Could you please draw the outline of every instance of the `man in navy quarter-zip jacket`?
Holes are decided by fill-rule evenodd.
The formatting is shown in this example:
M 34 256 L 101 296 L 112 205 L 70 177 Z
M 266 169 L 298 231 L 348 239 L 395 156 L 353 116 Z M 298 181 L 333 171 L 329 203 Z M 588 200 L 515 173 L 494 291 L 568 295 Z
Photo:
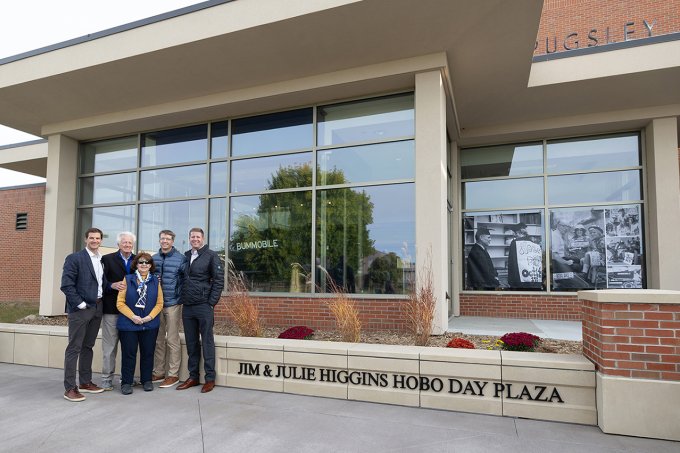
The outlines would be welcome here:
M 218 255 L 204 244 L 204 231 L 200 228 L 191 228 L 189 240 L 192 248 L 184 254 L 188 260 L 182 273 L 182 281 L 181 298 L 183 306 L 182 316 L 188 357 L 189 378 L 176 389 L 183 390 L 199 385 L 199 363 L 202 351 L 204 360 L 205 382 L 201 390 L 202 393 L 210 392 L 215 386 L 215 348 L 213 331 L 214 317 L 214 308 L 219 301 L 224 285 L 224 268 Z
M 155 382 L 161 382 L 159 388 L 170 388 L 179 382 L 178 372 L 181 364 L 181 346 L 179 330 L 181 320 L 182 308 L 180 295 L 183 269 L 187 260 L 183 253 L 179 252 L 174 246 L 175 233 L 170 230 L 162 230 L 159 234 L 160 249 L 153 257 L 156 268 L 156 273 L 160 280 L 164 298 L 164 307 L 160 314 L 160 328 L 156 343 L 154 361 L 154 367 L 152 379 Z

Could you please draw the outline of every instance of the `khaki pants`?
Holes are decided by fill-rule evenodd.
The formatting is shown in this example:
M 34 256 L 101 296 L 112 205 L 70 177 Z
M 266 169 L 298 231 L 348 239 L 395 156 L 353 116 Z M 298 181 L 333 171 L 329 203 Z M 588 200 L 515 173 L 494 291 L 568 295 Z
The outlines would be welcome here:
M 155 348 L 153 375 L 172 377 L 178 377 L 179 370 L 181 362 L 181 346 L 179 332 L 180 323 L 182 318 L 182 305 L 175 305 L 170 307 L 165 307 L 160 314 L 160 325 Z

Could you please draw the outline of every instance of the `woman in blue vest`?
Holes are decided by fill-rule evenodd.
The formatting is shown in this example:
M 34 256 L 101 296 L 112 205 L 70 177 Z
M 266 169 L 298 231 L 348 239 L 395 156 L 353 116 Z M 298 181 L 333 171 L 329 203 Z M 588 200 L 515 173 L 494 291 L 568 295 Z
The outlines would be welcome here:
M 158 278 L 154 275 L 155 267 L 151 255 L 143 252 L 138 254 L 134 259 L 131 266 L 132 274 L 126 276 L 124 280 L 124 287 L 119 292 L 117 300 L 117 307 L 122 316 L 118 316 L 117 327 L 121 344 L 121 392 L 125 395 L 131 394 L 136 360 L 137 350 L 140 350 L 140 377 L 145 391 L 152 391 L 154 387 L 152 381 L 152 374 L 155 344 L 161 320 L 157 316 L 163 308 L 163 297 Z

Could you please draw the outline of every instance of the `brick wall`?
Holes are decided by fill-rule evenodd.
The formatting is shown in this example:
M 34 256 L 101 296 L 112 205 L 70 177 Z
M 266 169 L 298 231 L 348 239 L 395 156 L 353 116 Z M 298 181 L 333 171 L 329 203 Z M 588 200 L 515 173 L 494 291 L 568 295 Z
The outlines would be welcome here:
M 10 260 L 0 267 L 0 301 L 39 302 L 42 253 L 45 184 L 32 186 L 0 189 L 0 229 L 2 236 L 0 243 L 0 255 Z M 16 213 L 28 213 L 27 230 L 15 230 Z
M 335 329 L 335 322 L 323 298 L 277 297 L 254 297 L 266 327 L 274 326 L 291 327 L 297 325 L 305 325 L 314 329 Z M 359 312 L 363 331 L 389 330 L 396 331 L 406 331 L 405 317 L 402 308 L 405 303 L 405 299 L 353 299 Z M 229 321 L 226 309 L 224 296 L 215 308 L 216 320 Z
M 623 377 L 664 380 L 680 380 L 680 304 L 616 303 L 601 303 L 582 299 L 583 307 L 583 333 L 584 355 L 595 363 L 597 370 L 603 374 Z
M 624 41 L 624 25 L 633 21 L 634 25 L 628 25 L 628 40 L 650 37 L 649 32 L 643 21 L 647 21 L 652 28 L 652 36 L 680 32 L 680 0 L 621 0 L 615 1 L 593 0 L 545 0 L 541 17 L 534 55 L 565 51 L 565 38 L 567 47 L 575 48 L 577 39 L 579 48 L 606 44 L 607 40 L 611 43 Z M 578 33 L 576 37 L 566 38 L 571 33 Z M 598 42 L 588 38 L 589 33 L 596 38 Z M 546 52 L 546 39 L 548 39 L 548 52 Z
M 521 294 L 500 294 L 485 293 L 481 294 L 460 294 L 460 315 L 465 316 L 477 316 L 506 318 L 529 319 L 564 320 L 577 321 L 581 320 L 581 307 L 576 295 L 560 296 Z

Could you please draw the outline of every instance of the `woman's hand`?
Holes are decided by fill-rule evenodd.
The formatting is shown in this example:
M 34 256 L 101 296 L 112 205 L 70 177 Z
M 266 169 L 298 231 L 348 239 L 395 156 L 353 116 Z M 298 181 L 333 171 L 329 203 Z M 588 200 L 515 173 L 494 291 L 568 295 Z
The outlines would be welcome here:
M 135 324 L 140 325 L 144 323 L 143 319 L 136 315 L 135 314 L 132 318 L 132 320 Z
M 144 323 L 149 322 L 153 319 L 149 316 L 147 316 L 143 318 L 142 317 L 142 322 Z

